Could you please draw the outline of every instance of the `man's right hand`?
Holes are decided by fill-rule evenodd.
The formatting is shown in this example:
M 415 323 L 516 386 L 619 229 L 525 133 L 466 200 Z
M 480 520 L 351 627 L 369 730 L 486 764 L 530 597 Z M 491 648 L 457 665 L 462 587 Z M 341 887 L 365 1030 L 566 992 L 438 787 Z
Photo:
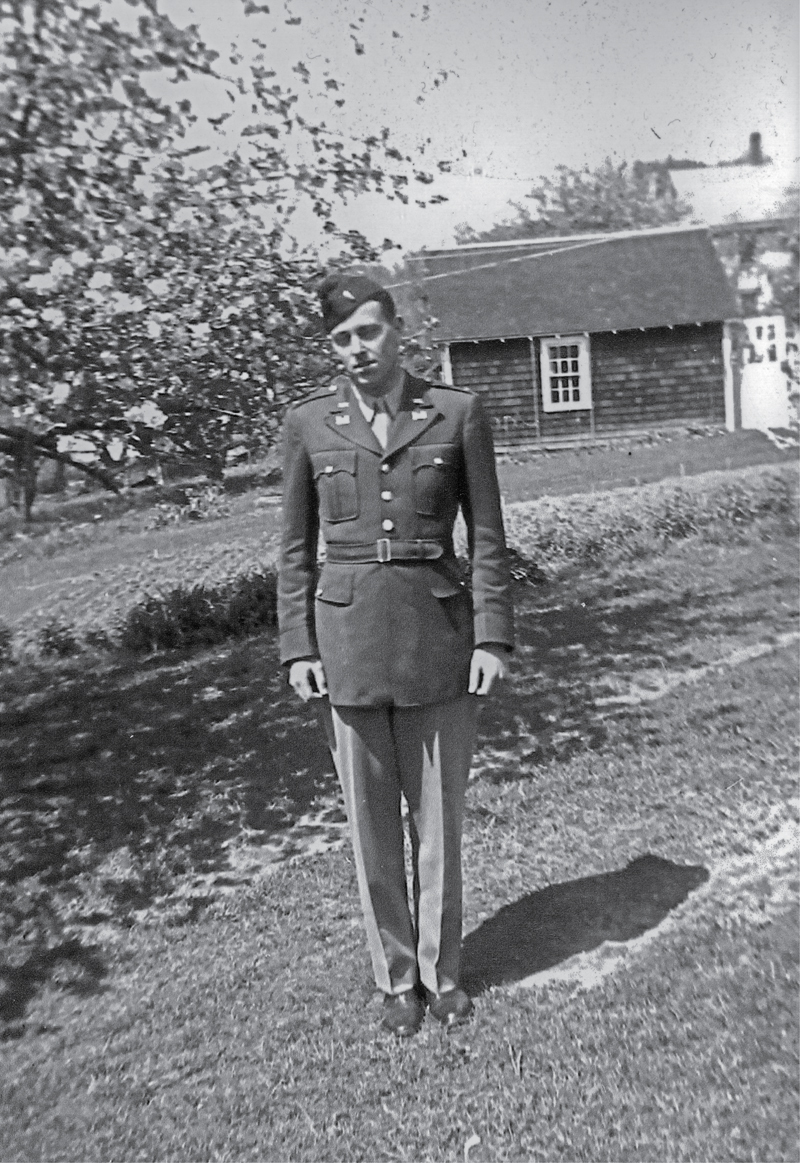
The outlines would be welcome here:
M 289 683 L 303 701 L 324 697 L 327 693 L 327 686 L 323 668 L 320 659 L 302 659 L 292 663 L 289 672 Z

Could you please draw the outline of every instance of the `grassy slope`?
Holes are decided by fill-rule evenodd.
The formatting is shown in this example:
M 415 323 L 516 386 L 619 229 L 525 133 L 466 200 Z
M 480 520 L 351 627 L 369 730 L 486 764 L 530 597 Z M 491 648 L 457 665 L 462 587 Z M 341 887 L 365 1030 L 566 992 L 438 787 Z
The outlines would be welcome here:
M 787 871 L 765 866 L 735 901 L 700 891 L 681 906 L 680 920 L 588 992 L 555 985 L 516 993 L 501 985 L 479 995 L 476 1022 L 449 1037 L 430 1025 L 409 1045 L 381 1037 L 363 949 L 352 866 L 341 852 L 282 867 L 261 883 L 221 904 L 192 926 L 134 928 L 111 950 L 104 992 L 84 998 L 48 992 L 33 1005 L 31 1032 L 2 1050 L 3 1159 L 457 1159 L 474 1133 L 491 1159 L 640 1160 L 791 1160 L 797 1149 L 797 915 L 777 890 Z M 724 852 L 753 850 L 775 826 L 793 784 L 794 659 L 780 651 L 746 668 L 710 677 L 696 686 L 691 704 L 678 693 L 641 712 L 646 738 L 631 718 L 614 725 L 601 751 L 542 766 L 510 766 L 501 781 L 479 780 L 471 786 L 467 827 L 468 928 L 505 904 L 623 866 L 631 856 L 650 852 L 681 865 L 713 865 Z M 584 945 L 598 936 L 589 925 Z
M 673 478 L 689 477 L 711 471 L 740 470 L 749 466 L 796 462 L 797 450 L 778 451 L 764 434 L 753 430 L 702 437 L 676 433 L 652 443 L 625 442 L 547 454 L 509 456 L 498 466 L 503 496 L 509 502 L 530 499 L 532 487 L 541 495 L 559 496 L 601 491 Z
M 34 643 L 41 628 L 55 621 L 75 628 L 80 634 L 88 629 L 114 632 L 122 616 L 148 593 L 164 593 L 179 585 L 216 584 L 273 566 L 278 545 L 280 514 L 274 496 L 248 495 L 231 500 L 227 517 L 179 524 L 164 528 L 130 527 L 129 520 L 63 530 L 30 541 L 0 567 L 0 623 L 13 627 L 18 643 Z M 558 493 L 558 483 L 546 461 L 523 465 L 525 476 L 516 492 L 543 494 L 539 501 L 510 502 L 506 511 L 509 543 L 541 560 L 571 552 L 569 542 L 584 546 L 593 538 L 599 555 L 606 554 L 609 546 L 631 549 L 635 542 L 644 540 L 652 552 L 655 525 L 685 520 L 687 503 L 694 516 L 697 500 L 745 488 L 764 497 L 776 492 L 774 482 L 784 480 L 787 493 L 797 489 L 797 465 L 755 466 L 742 470 L 711 471 L 677 482 L 673 479 L 636 488 L 625 486 L 612 492 L 568 497 L 547 494 L 550 487 Z M 538 530 L 534 545 L 529 544 L 531 527 Z M 635 530 L 628 525 L 631 515 L 640 523 Z M 457 531 L 457 542 L 463 543 L 463 531 Z

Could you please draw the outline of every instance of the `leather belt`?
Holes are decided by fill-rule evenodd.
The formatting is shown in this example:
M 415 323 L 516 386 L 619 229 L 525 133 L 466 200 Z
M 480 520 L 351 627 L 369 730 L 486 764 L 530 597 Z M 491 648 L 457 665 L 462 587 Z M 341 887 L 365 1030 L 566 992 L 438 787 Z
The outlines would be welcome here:
M 419 561 L 436 560 L 444 555 L 444 547 L 438 542 L 421 540 L 407 541 L 381 538 L 374 542 L 362 543 L 328 542 L 326 546 L 326 561 L 333 563 L 386 563 L 394 561 Z

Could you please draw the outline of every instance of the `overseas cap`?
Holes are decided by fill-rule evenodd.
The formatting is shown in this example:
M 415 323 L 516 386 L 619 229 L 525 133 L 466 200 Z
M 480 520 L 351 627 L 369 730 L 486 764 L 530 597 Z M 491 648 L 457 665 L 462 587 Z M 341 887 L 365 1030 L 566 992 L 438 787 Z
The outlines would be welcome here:
M 395 304 L 390 294 L 374 280 L 364 275 L 354 275 L 336 272 L 327 276 L 319 286 L 319 294 L 325 331 L 329 333 L 352 314 L 361 305 L 370 301 L 378 301 L 390 315 L 395 316 Z

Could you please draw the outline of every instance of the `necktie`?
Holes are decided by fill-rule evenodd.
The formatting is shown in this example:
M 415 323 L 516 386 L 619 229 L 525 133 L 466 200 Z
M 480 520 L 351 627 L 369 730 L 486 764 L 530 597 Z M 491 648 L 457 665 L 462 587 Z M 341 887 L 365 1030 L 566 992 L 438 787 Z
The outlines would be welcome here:
M 385 408 L 383 401 L 378 400 L 375 405 L 375 409 L 371 425 L 372 430 L 381 447 L 385 449 L 388 443 L 389 415 Z

